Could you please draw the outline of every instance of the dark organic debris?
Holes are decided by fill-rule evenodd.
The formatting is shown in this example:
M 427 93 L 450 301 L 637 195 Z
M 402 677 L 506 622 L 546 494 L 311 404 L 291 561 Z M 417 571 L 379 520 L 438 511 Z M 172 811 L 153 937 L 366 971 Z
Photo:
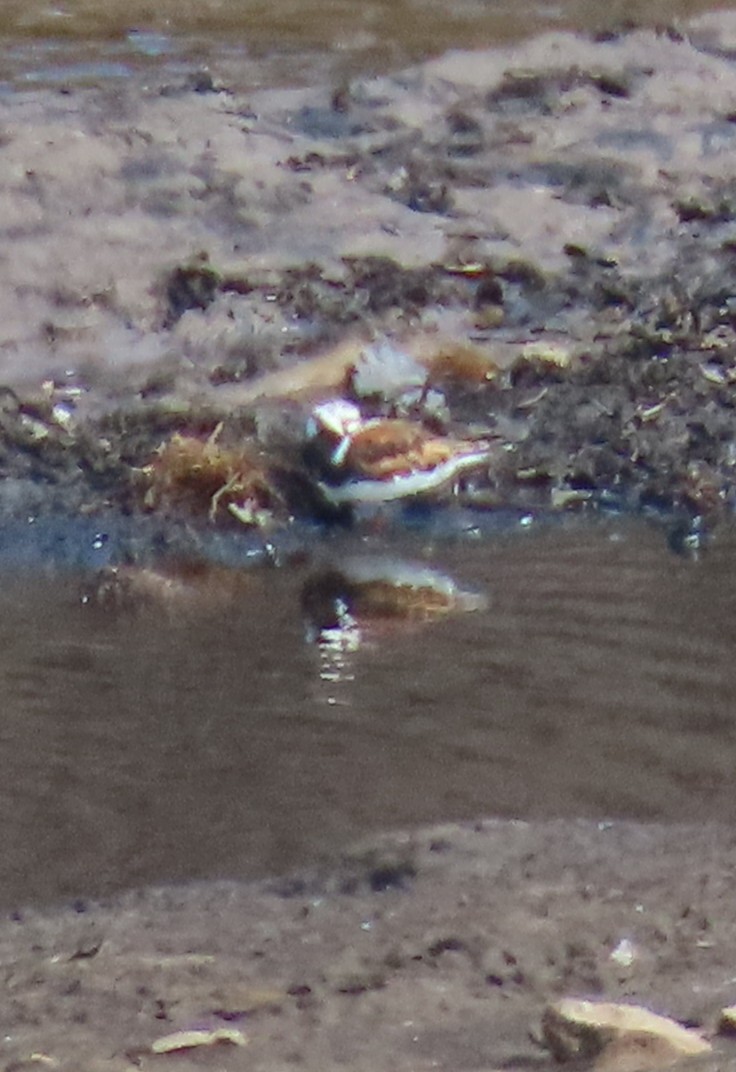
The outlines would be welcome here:
M 207 262 L 207 257 L 204 255 L 191 263 L 174 267 L 163 281 L 162 289 L 165 303 L 164 327 L 172 327 L 187 310 L 194 309 L 204 310 L 214 299 L 221 282 L 221 277 Z

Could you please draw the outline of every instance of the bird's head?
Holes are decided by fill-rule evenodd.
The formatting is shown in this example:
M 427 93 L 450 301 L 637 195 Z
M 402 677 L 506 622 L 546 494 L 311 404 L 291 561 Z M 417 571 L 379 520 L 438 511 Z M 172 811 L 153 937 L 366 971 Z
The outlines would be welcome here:
M 307 424 L 307 439 L 312 440 L 321 439 L 331 446 L 330 461 L 332 465 L 339 466 L 344 462 L 353 436 L 362 428 L 365 423 L 358 407 L 353 403 L 344 399 L 334 399 L 314 407 Z

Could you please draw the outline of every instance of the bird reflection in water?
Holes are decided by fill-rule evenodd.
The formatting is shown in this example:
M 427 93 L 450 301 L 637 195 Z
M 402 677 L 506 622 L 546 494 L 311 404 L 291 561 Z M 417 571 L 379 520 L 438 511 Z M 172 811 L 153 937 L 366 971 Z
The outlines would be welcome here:
M 308 577 L 302 589 L 301 600 L 305 623 L 306 641 L 317 648 L 320 664 L 320 679 L 332 683 L 355 680 L 356 654 L 365 647 L 374 648 L 397 631 L 417 628 L 452 614 L 484 609 L 487 602 L 482 594 L 462 589 L 447 574 L 424 565 L 387 555 L 347 558 L 317 570 Z

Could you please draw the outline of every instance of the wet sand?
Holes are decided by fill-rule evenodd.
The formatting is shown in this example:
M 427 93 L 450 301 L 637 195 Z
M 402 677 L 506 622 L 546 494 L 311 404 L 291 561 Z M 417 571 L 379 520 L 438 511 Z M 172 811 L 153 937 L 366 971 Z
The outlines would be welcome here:
M 338 872 L 252 886 L 223 884 L 139 892 L 99 906 L 81 901 L 65 913 L 22 913 L 0 925 L 6 993 L 2 1050 L 5 1069 L 26 1067 L 33 1051 L 56 1068 L 98 1070 L 176 1064 L 176 1068 L 280 1069 L 296 1065 L 309 1069 L 487 1069 L 505 1067 L 556 1067 L 536 1040 L 544 1003 L 570 993 L 636 1001 L 712 1033 L 720 1007 L 733 1001 L 733 835 L 721 826 L 644 826 L 629 824 L 479 822 L 384 837 L 355 851 Z M 228 1044 L 154 1056 L 149 1047 L 178 1029 L 235 1029 L 250 1040 L 244 1049 Z M 705 1069 L 732 1067 L 734 1042 L 716 1040 L 715 1055 L 696 1066 Z M 624 967 L 612 955 L 623 938 L 631 942 L 633 961 Z

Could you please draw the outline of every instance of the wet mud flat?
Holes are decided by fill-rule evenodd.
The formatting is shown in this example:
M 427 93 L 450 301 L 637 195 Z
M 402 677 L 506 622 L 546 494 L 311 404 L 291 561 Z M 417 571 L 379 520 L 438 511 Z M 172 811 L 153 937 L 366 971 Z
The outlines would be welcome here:
M 195 1068 L 262 1069 L 287 1068 L 425 1069 L 558 1068 L 540 1041 L 540 1017 L 546 1002 L 570 993 L 640 1002 L 712 1035 L 720 1008 L 733 1000 L 733 834 L 719 825 L 649 827 L 633 824 L 478 822 L 379 838 L 356 849 L 329 877 L 315 872 L 251 886 L 223 883 L 131 893 L 102 905 L 81 900 L 63 913 L 20 912 L 0 924 L 5 983 L 3 1068 L 26 1068 L 38 1061 L 60 1069 Z M 713 1054 L 698 1058 L 693 1067 L 712 1069 L 733 1066 L 733 1042 L 716 1036 Z M 155 1053 L 156 1043 L 182 1031 L 180 1051 Z M 220 1043 L 197 1047 L 192 1041 L 197 1032 L 220 1032 Z
M 732 499 L 734 344 L 734 195 L 731 171 L 736 93 L 733 18 L 725 13 L 679 29 L 609 34 L 598 40 L 552 34 L 513 49 L 448 56 L 391 77 L 307 90 L 249 91 L 219 83 L 216 71 L 178 84 L 18 93 L 2 99 L 0 194 L 5 222 L 0 294 L 3 397 L 0 418 L 3 515 L 143 513 L 148 489 L 140 474 L 172 434 L 204 440 L 216 430 L 223 449 L 247 442 L 263 468 L 276 523 L 322 513 L 302 459 L 304 423 L 314 401 L 356 392 L 354 368 L 366 345 L 407 353 L 424 370 L 421 396 L 407 401 L 400 367 L 358 398 L 375 416 L 401 412 L 455 434 L 491 437 L 498 447 L 494 463 L 473 478 L 465 500 L 481 510 L 508 503 L 555 508 L 610 499 L 635 507 L 680 508 L 693 518 L 716 517 Z M 190 520 L 191 504 L 158 501 L 159 513 Z M 214 520 L 242 528 L 224 511 Z
M 251 92 L 206 73 L 184 84 L 16 93 L 0 101 L 0 196 L 4 221 L 1 279 L 0 509 L 8 548 L 23 544 L 22 525 L 51 534 L 59 518 L 79 515 L 91 565 L 151 558 L 191 532 L 202 556 L 234 537 L 244 556 L 329 514 L 303 459 L 304 425 L 316 401 L 349 395 L 375 417 L 402 415 L 449 435 L 494 440 L 494 461 L 462 484 L 455 504 L 479 514 L 605 506 L 676 512 L 692 540 L 730 511 L 733 497 L 734 249 L 735 23 L 726 15 L 687 27 L 607 35 L 599 40 L 557 34 L 505 51 L 448 56 L 392 77 L 312 90 Z M 711 1031 L 718 1009 L 733 1000 L 732 838 L 720 828 L 541 823 L 458 827 L 380 840 L 328 876 L 306 875 L 272 885 L 213 885 L 131 894 L 98 906 L 80 900 L 73 910 L 17 912 L 0 926 L 7 995 L 2 1046 L 4 1067 L 217 1067 L 492 1068 L 552 1063 L 530 1038 L 546 1000 L 560 994 L 630 998 Z M 230 477 L 198 499 L 149 476 L 174 436 L 177 462 L 195 440 L 216 459 L 246 441 L 263 474 L 268 518 L 217 510 Z M 162 1035 L 201 1027 L 242 1032 L 248 1043 L 157 1055 L 149 1047 Z M 424 371 L 419 386 L 403 360 L 366 396 L 355 382 L 362 355 L 385 343 Z M 635 950 L 628 967 L 610 957 L 624 938 Z M 711 1067 L 731 1060 L 726 1042 Z M 63 538 L 34 544 L 42 555 Z

